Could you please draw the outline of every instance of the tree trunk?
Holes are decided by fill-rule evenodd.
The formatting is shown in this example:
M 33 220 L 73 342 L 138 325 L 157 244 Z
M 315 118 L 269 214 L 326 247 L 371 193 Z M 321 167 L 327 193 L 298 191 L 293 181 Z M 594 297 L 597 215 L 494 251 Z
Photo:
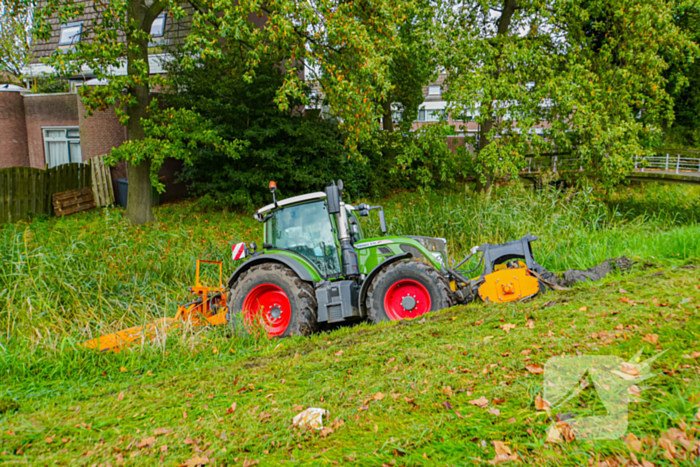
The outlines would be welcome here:
M 154 221 L 152 209 L 152 186 L 150 178 L 151 158 L 147 158 L 137 163 L 127 162 L 127 174 L 129 182 L 126 217 L 134 226 Z M 130 0 L 130 17 L 142 34 L 138 35 L 127 31 L 126 41 L 128 45 L 127 58 L 127 73 L 131 76 L 139 75 L 138 63 L 145 63 L 148 68 L 148 40 L 143 37 L 144 32 L 148 34 L 154 19 L 162 10 L 162 6 L 157 2 L 147 7 L 144 0 Z M 136 141 L 145 139 L 145 133 L 142 119 L 147 117 L 147 108 L 149 104 L 149 86 L 147 81 L 142 79 L 128 87 L 128 92 L 134 102 L 129 104 L 126 112 L 129 118 L 127 126 L 127 136 L 129 141 Z
M 501 10 L 501 15 L 497 21 L 497 36 L 505 36 L 508 32 L 512 17 L 517 8 L 517 0 L 503 0 L 503 6 Z M 479 151 L 485 148 L 490 142 L 486 135 L 493 129 L 495 121 L 491 118 L 487 118 L 480 126 L 479 135 Z M 483 183 L 479 177 L 475 190 L 485 192 L 489 190 L 493 183 L 493 175 L 487 169 L 486 174 L 486 183 Z M 489 103 L 489 117 L 493 115 L 492 113 L 493 99 Z M 500 74 L 497 68 L 492 77 L 497 80 Z

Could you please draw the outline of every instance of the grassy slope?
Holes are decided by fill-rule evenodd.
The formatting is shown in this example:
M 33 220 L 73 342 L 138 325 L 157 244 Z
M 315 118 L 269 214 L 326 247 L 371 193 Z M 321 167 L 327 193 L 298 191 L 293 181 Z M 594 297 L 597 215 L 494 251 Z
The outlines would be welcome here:
M 531 464 L 585 463 L 587 454 L 603 457 L 626 452 L 621 442 L 578 443 L 553 449 L 543 444 L 546 416 L 534 410 L 533 400 L 543 381 L 524 370 L 527 349 L 533 362 L 543 363 L 553 353 L 614 354 L 629 358 L 644 344 L 639 340 L 648 333 L 659 334 L 660 349 L 672 349 L 657 362 L 667 374 L 653 379 L 644 395 L 648 402 L 632 408 L 631 431 L 656 438 L 667 428 L 692 419 L 698 404 L 698 362 L 681 357 L 698 349 L 699 270 L 677 267 L 700 262 L 699 189 L 648 186 L 615 192 L 606 199 L 609 209 L 591 192 L 571 195 L 507 193 L 485 199 L 456 194 L 426 199 L 404 193 L 385 203 L 391 232 L 445 236 L 455 256 L 477 243 L 505 241 L 530 232 L 541 236 L 534 255 L 551 270 L 588 266 L 610 256 L 625 254 L 663 266 L 664 275 L 650 276 L 654 269 L 635 271 L 635 275 L 540 298 L 530 303 L 497 307 L 472 306 L 433 314 L 427 322 L 374 327 L 363 325 L 305 339 L 257 341 L 228 337 L 225 330 L 187 332 L 115 355 L 76 351 L 75 343 L 98 332 L 174 313 L 176 303 L 183 301 L 183 289 L 193 282 L 193 260 L 224 258 L 227 272 L 234 268 L 226 254 L 232 242 L 259 240 L 259 225 L 249 216 L 202 212 L 191 202 L 157 208 L 155 228 L 133 228 L 121 221 L 118 209 L 0 227 L 0 422 L 0 465 L 51 463 L 114 464 L 153 465 L 156 458 L 173 465 L 204 454 L 220 465 L 254 459 L 270 465 L 283 460 L 323 464 L 330 460 L 376 465 L 383 462 L 472 465 L 471 459 L 493 459 L 493 440 L 507 441 Z M 324 438 L 288 428 L 300 405 L 325 407 L 345 423 Z M 466 402 L 481 396 L 504 399 L 498 417 Z M 174 431 L 157 437 L 155 447 L 137 448 L 158 427 Z M 662 451 L 650 442 L 643 456 L 663 465 Z M 618 288 L 630 290 L 629 298 L 647 301 L 636 306 L 619 302 Z M 499 327 L 506 322 L 518 325 L 507 334 Z M 376 219 L 371 219 L 367 231 L 377 232 Z M 238 405 L 234 414 L 224 414 L 234 401 Z M 534 330 L 525 327 L 528 317 L 535 322 Z M 656 308 L 653 297 L 669 306 Z M 383 399 L 366 401 L 381 391 Z M 648 357 L 654 347 L 645 343 Z
M 649 440 L 639 456 L 660 465 L 670 465 L 656 441 L 667 429 L 685 424 L 696 427 L 700 389 L 699 360 L 683 357 L 700 349 L 700 269 L 668 267 L 641 270 L 629 277 L 608 279 L 594 286 L 585 285 L 568 292 L 554 292 L 527 303 L 502 306 L 471 305 L 435 313 L 426 320 L 376 326 L 361 325 L 307 338 L 255 342 L 230 340 L 199 341 L 179 365 L 163 371 L 158 361 L 144 357 L 136 367 L 117 369 L 125 360 L 111 362 L 104 377 L 94 375 L 81 389 L 47 384 L 42 397 L 24 398 L 34 392 L 25 384 L 10 384 L 8 389 L 21 399 L 19 412 L 1 418 L 0 444 L 4 450 L 0 463 L 86 465 L 99 464 L 154 465 L 159 460 L 173 466 L 205 455 L 217 466 L 259 460 L 261 465 L 276 465 L 281 462 L 327 464 L 332 463 L 417 465 L 474 465 L 472 461 L 494 459 L 493 440 L 504 441 L 530 465 L 579 465 L 613 456 L 631 458 L 623 441 L 587 441 L 555 446 L 545 443 L 546 414 L 535 409 L 533 400 L 542 391 L 543 379 L 526 371 L 526 363 L 544 364 L 552 355 L 611 354 L 628 359 L 641 348 L 646 358 L 663 349 L 668 351 L 653 366 L 660 374 L 645 385 L 644 402 L 631 406 L 629 431 Z M 337 423 L 333 432 L 325 435 L 290 428 L 291 419 L 303 405 L 326 408 Z M 484 395 L 501 413 L 497 416 L 467 402 Z M 657 347 L 641 340 L 648 334 L 659 334 Z M 156 438 L 153 446 L 138 446 L 149 437 Z M 507 333 L 500 327 L 507 322 L 517 326 Z M 622 296 L 638 301 L 636 305 L 619 302 Z M 154 435 L 155 428 L 173 430 L 165 435 Z M 534 329 L 526 326 L 528 318 L 534 321 Z M 233 415 L 225 413 L 235 403 Z

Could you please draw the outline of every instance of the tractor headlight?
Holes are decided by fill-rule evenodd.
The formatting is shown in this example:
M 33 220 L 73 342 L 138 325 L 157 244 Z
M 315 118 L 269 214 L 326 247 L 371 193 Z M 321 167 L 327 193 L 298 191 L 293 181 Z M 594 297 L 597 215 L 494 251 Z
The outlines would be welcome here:
M 441 253 L 439 252 L 432 252 L 432 254 L 435 258 L 440 264 L 440 265 L 444 267 L 445 266 L 444 259 Z

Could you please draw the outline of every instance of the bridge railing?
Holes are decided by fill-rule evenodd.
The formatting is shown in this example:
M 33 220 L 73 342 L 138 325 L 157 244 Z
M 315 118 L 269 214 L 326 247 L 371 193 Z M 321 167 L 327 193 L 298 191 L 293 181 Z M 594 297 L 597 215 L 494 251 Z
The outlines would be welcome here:
M 657 155 L 643 157 L 635 156 L 635 170 L 639 170 L 643 172 L 650 170 L 673 172 L 677 174 L 681 172 L 700 172 L 700 157 L 689 157 L 688 155 L 676 154 L 655 154 Z

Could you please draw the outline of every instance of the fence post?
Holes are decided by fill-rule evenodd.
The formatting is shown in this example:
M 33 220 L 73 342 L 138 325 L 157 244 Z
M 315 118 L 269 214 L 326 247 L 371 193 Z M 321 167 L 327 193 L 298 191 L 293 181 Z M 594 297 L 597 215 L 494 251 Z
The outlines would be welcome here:
M 553 156 L 553 172 L 557 173 L 557 161 L 558 157 L 557 156 Z
M 677 174 L 679 173 L 680 163 L 680 154 L 677 154 L 677 160 L 676 169 L 675 173 Z
M 666 157 L 665 170 L 668 171 L 669 169 L 669 155 L 667 152 Z
M 634 169 L 636 170 L 638 167 L 638 163 L 637 161 L 638 157 L 639 156 L 635 155 L 634 162 Z
M 528 174 L 531 173 L 532 158 L 529 158 L 528 169 Z

